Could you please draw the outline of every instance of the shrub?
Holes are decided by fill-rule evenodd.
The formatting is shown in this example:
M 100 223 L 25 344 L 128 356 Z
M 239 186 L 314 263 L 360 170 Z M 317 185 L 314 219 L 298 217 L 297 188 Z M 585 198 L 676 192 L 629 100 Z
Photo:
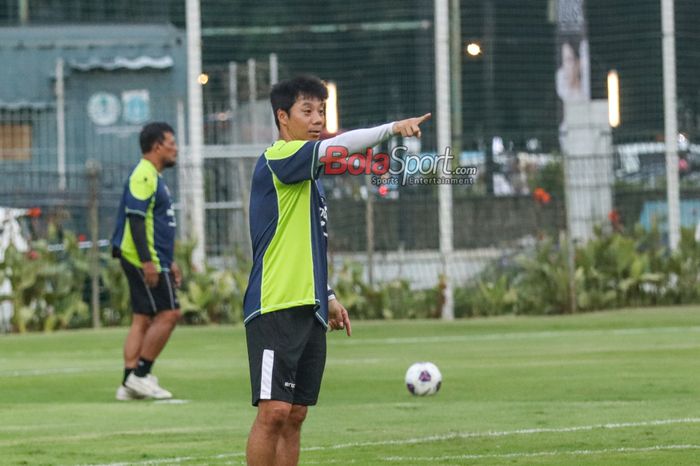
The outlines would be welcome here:
M 698 282 L 700 267 L 700 246 L 694 239 L 693 230 L 683 230 L 679 249 L 672 254 L 665 245 L 657 228 L 648 231 L 638 226 L 631 232 L 605 232 L 598 228 L 592 240 L 575 248 L 573 278 L 567 264 L 567 243 L 562 235 L 558 242 L 546 236 L 537 241 L 533 247 L 507 256 L 500 262 L 489 266 L 472 282 L 457 288 L 455 294 L 455 311 L 457 316 L 472 316 L 502 314 L 558 314 L 572 311 L 571 286 L 574 282 L 576 310 L 583 311 L 663 304 L 687 304 L 700 302 L 700 286 Z

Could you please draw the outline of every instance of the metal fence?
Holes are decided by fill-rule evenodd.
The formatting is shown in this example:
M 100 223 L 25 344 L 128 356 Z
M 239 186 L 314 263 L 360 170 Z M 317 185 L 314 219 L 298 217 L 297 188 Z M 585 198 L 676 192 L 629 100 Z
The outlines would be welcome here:
M 458 26 L 461 96 L 454 95 L 461 109 L 453 131 L 457 164 L 477 168 L 473 185 L 451 187 L 452 210 L 441 213 L 437 186 L 376 186 L 361 176 L 332 176 L 323 180 L 328 199 L 331 262 L 337 270 L 345 260 L 362 263 L 366 279 L 408 278 L 414 287 L 434 286 L 441 269 L 439 215 L 451 215 L 454 250 L 447 271 L 458 281 L 468 280 L 489 264 L 545 235 L 555 236 L 577 222 L 588 235 L 593 225 L 630 228 L 665 220 L 666 201 L 661 68 L 661 28 L 658 1 L 632 2 L 620 0 L 461 0 Z M 249 182 L 255 160 L 275 137 L 267 96 L 273 82 L 304 72 L 314 73 L 337 86 L 341 130 L 367 126 L 435 110 L 435 31 L 437 26 L 431 2 L 361 1 L 352 7 L 335 0 L 320 8 L 309 0 L 274 4 L 274 16 L 267 2 L 202 0 L 202 9 L 205 219 L 207 256 L 218 265 L 250 250 L 246 219 Z M 131 165 L 104 154 L 119 152 L 138 158 L 137 134 L 113 135 L 108 146 L 97 136 L 71 146 L 69 130 L 65 170 L 58 169 L 56 101 L 46 102 L 0 107 L 0 205 L 43 208 L 45 217 L 80 235 L 88 230 L 85 210 L 92 199 L 99 200 L 100 237 L 108 238 L 122 187 Z M 688 228 L 697 224 L 700 216 L 700 149 L 696 140 L 700 125 L 697 52 L 700 39 L 693 28 L 700 11 L 698 3 L 677 1 L 677 24 L 681 223 Z M 27 2 L 23 12 L 16 2 L 0 2 L 0 21 L 7 25 L 169 22 L 184 29 L 184 1 L 178 0 L 151 2 L 70 2 Z M 177 95 L 151 101 L 152 117 L 168 119 L 178 129 L 182 150 L 180 176 L 187 176 L 186 113 L 175 111 Z M 601 105 L 608 97 L 608 75 L 614 69 L 619 77 L 620 121 L 611 128 L 602 110 L 575 105 Z M 440 154 L 435 123 L 426 124 L 422 144 L 410 147 L 415 154 Z M 176 194 L 179 187 L 177 172 L 171 170 L 165 177 Z M 100 174 L 88 175 L 86 160 L 100 161 Z M 86 118 L 72 122 L 79 132 L 88 133 Z M 595 115 L 595 121 L 574 123 L 575 115 Z M 84 114 L 84 103 L 66 103 Z M 179 206 L 189 200 L 175 194 Z M 392 147 L 409 141 L 393 140 Z

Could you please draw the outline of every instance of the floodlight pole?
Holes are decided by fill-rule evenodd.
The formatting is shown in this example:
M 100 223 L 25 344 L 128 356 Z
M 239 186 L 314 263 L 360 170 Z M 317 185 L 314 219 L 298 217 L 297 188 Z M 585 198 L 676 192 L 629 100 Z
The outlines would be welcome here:
M 437 132 L 437 153 L 447 152 L 451 143 L 450 66 L 450 41 L 449 0 L 434 0 L 435 61 L 436 122 Z M 445 287 L 443 292 L 445 301 L 442 310 L 442 320 L 454 320 L 454 306 L 452 280 L 448 273 L 448 261 L 453 251 L 452 194 L 451 184 L 439 184 L 438 189 L 440 252 L 442 267 L 442 273 Z
M 188 105 L 189 127 L 189 143 L 187 152 L 188 178 L 187 189 L 183 191 L 188 195 L 179 201 L 186 209 L 185 222 L 189 222 L 186 229 L 197 242 L 193 252 L 192 261 L 201 271 L 205 261 L 205 207 L 203 175 L 203 128 L 202 89 L 198 79 L 202 71 L 201 54 L 201 25 L 200 0 L 186 0 L 187 58 Z
M 672 251 L 677 250 L 680 239 L 680 199 L 678 164 L 678 132 L 677 109 L 676 80 L 675 31 L 674 14 L 674 0 L 661 0 L 662 20 L 663 61 L 665 136 L 667 191 L 668 215 L 668 228 L 669 246 Z

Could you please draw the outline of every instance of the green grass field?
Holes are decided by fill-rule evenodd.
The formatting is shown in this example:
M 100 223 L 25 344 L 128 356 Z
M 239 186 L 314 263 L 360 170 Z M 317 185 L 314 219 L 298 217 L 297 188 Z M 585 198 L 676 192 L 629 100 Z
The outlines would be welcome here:
M 311 409 L 303 432 L 301 464 L 411 465 L 438 464 L 497 465 L 700 465 L 700 308 L 668 308 L 553 317 L 508 317 L 443 323 L 438 321 L 356 322 L 352 339 L 338 333 L 329 334 L 329 357 L 319 406 Z M 126 329 L 62 332 L 48 335 L 0 336 L 0 464 L 57 465 L 244 464 L 245 442 L 255 411 L 250 405 L 244 330 L 239 327 L 179 328 L 154 368 L 163 385 L 185 404 L 166 404 L 149 401 L 117 402 L 112 398 L 121 376 L 121 345 Z M 403 385 L 403 375 L 411 362 L 430 359 L 440 367 L 444 380 L 442 390 L 435 397 L 411 397 Z

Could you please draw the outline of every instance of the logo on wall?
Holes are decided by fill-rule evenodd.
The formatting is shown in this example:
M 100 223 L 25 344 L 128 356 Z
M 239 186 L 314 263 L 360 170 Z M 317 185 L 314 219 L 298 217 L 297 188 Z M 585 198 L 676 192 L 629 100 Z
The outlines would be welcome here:
M 113 94 L 105 92 L 97 92 L 90 97 L 87 106 L 87 112 L 90 118 L 96 125 L 103 126 L 113 125 L 118 120 L 121 110 L 121 105 L 118 98 Z
M 146 90 L 133 90 L 129 91 L 124 91 L 122 94 L 123 118 L 125 122 L 133 124 L 141 124 L 147 121 L 150 117 L 150 105 L 149 92 Z

